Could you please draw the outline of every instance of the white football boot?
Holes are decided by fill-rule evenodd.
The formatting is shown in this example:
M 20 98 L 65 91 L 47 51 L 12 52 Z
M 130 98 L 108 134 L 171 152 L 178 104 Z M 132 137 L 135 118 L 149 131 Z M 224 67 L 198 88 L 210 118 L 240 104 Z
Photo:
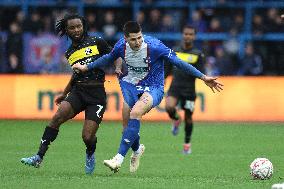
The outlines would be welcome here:
M 113 158 L 109 160 L 105 160 L 104 159 L 103 164 L 111 169 L 111 171 L 115 172 L 114 173 L 118 172 L 121 166 L 121 164 L 117 158 L 116 156 L 114 157 Z
M 139 167 L 140 159 L 143 154 L 145 150 L 145 146 L 142 144 L 140 144 L 139 148 L 140 152 L 137 154 L 133 152 L 130 159 L 130 172 L 132 173 L 136 172 Z

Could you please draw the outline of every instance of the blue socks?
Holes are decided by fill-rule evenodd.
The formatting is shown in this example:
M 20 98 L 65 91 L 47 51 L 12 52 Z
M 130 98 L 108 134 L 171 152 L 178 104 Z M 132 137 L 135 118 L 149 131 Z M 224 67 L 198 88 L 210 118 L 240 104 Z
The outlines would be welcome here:
M 140 121 L 136 119 L 129 119 L 128 124 L 128 125 L 125 129 L 123 133 L 121 141 L 120 146 L 118 153 L 124 156 L 126 155 L 130 147 L 135 151 L 138 150 L 140 144 L 139 143 L 139 139 L 140 139 L 139 135 L 140 125 Z

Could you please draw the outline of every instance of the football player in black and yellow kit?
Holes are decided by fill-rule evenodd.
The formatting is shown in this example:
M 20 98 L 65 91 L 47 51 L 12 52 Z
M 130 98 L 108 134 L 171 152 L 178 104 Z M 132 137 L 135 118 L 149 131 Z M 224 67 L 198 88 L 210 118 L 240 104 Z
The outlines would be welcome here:
M 49 144 L 56 139 L 61 124 L 74 117 L 80 112 L 85 111 L 85 119 L 82 133 L 82 137 L 86 147 L 86 157 L 85 172 L 88 174 L 92 174 L 95 167 L 95 158 L 94 154 L 96 147 L 97 140 L 96 133 L 102 120 L 106 105 L 106 94 L 104 86 L 105 76 L 103 69 L 97 68 L 86 73 L 78 73 L 74 72 L 63 93 L 56 98 L 55 103 L 59 105 L 58 110 L 52 118 L 45 130 L 42 137 L 38 153 L 31 157 L 21 159 L 22 163 L 36 167 L 39 167 L 48 148 Z M 63 19 L 57 22 L 56 27 L 56 32 L 61 36 L 65 35 L 72 40 L 72 44 L 68 49 L 65 54 L 66 57 L 71 66 L 75 64 L 87 64 L 108 53 L 111 51 L 111 47 L 102 39 L 97 37 L 92 37 L 87 34 L 87 25 L 84 18 L 76 14 L 67 14 Z
M 180 101 L 181 107 L 185 113 L 184 119 L 185 123 L 185 134 L 183 150 L 185 154 L 191 154 L 191 138 L 193 127 L 192 115 L 194 111 L 195 101 L 196 97 L 195 84 L 195 77 L 189 75 L 184 73 L 183 71 L 174 67 L 169 69 L 172 70 L 173 79 L 170 86 L 166 100 L 166 110 L 169 116 L 173 121 L 172 131 L 173 135 L 178 135 L 179 126 L 181 122 L 181 118 L 177 111 L 177 106 Z M 198 49 L 194 48 L 193 43 L 194 42 L 196 33 L 195 28 L 187 24 L 183 29 L 183 34 L 182 32 L 183 39 L 181 45 L 173 48 L 179 58 L 195 67 L 199 70 L 203 71 L 204 58 L 204 54 Z

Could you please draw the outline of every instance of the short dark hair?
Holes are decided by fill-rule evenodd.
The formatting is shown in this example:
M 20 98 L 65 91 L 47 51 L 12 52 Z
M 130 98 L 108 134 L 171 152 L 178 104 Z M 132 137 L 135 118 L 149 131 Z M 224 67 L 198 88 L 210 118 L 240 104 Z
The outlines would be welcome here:
M 66 27 L 67 27 L 68 20 L 75 19 L 80 19 L 82 23 L 83 27 L 83 35 L 86 36 L 88 35 L 87 30 L 88 30 L 88 26 L 86 21 L 85 18 L 76 13 L 68 13 L 66 14 L 65 14 L 64 18 L 58 21 L 57 22 L 55 28 L 56 35 L 57 34 L 61 35 L 59 36 L 67 35 Z
M 197 32 L 196 28 L 192 25 L 188 24 L 184 26 L 183 29 L 183 30 L 186 29 L 193 29 L 195 33 Z
M 130 33 L 140 33 L 138 32 L 142 31 L 142 29 L 139 23 L 135 21 L 129 21 L 125 23 L 123 29 L 124 34 L 125 36 L 129 36 Z

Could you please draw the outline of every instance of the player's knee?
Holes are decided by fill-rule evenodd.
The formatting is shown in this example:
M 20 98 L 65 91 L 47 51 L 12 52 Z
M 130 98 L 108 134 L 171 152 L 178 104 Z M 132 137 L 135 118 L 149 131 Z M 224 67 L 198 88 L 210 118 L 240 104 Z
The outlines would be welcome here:
M 130 113 L 130 119 L 139 119 L 139 121 L 142 117 L 142 113 L 138 110 L 132 110 Z
M 175 107 L 174 106 L 166 105 L 165 108 L 168 113 L 176 112 L 175 111 Z
M 166 111 L 168 114 L 170 118 L 174 118 L 175 116 L 176 111 L 175 107 L 170 106 L 166 106 Z
M 190 124 L 194 121 L 192 121 L 192 117 L 187 117 L 189 118 L 185 118 L 185 122 L 186 124 Z
M 185 123 L 188 124 L 192 124 L 193 121 L 192 116 L 192 112 L 188 112 L 190 111 L 186 112 L 185 119 Z
M 64 122 L 65 118 L 64 114 L 58 111 L 58 113 L 57 111 L 53 117 L 52 121 L 54 122 L 52 123 L 59 124 L 60 124 Z

